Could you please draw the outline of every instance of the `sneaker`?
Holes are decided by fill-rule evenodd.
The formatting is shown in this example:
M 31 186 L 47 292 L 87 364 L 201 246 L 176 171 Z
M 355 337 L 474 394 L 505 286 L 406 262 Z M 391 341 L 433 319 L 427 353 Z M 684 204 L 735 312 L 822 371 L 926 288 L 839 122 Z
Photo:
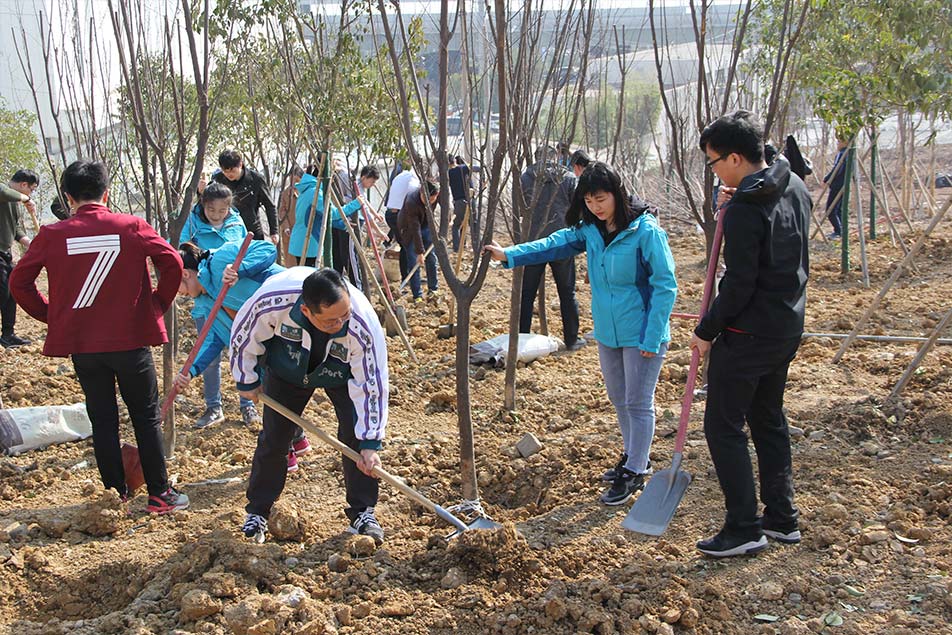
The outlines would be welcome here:
M 442 297 L 438 289 L 433 289 L 429 290 L 428 289 L 427 298 L 428 301 L 437 301 Z
M 0 344 L 5 348 L 16 348 L 31 344 L 31 340 L 19 337 L 13 334 L 0 337 Z
M 424 300 L 422 296 L 418 296 L 413 298 L 413 303 L 416 304 L 420 304 L 424 302 Z
M 254 404 L 250 404 L 241 408 L 242 421 L 245 426 L 250 427 L 258 427 L 261 423 L 261 419 Z
M 186 495 L 178 492 L 170 486 L 162 495 L 150 495 L 146 507 L 147 512 L 161 515 L 173 512 L 187 509 L 189 506 L 189 500 Z
M 831 232 L 833 233 L 828 234 L 827 238 L 831 240 L 837 240 L 841 238 L 841 234 L 836 232 Z
M 242 531 L 245 536 L 254 542 L 260 544 L 265 541 L 265 537 L 268 527 L 268 523 L 266 518 L 260 515 L 248 513 L 242 526 Z
M 213 424 L 218 423 L 224 420 L 223 410 L 220 406 L 213 406 L 211 407 L 207 407 L 203 414 L 193 425 L 193 429 L 203 429 Z
M 613 482 L 621 471 L 627 462 L 628 456 L 627 454 L 623 453 L 617 464 L 603 473 L 600 480 L 607 482 Z
M 566 346 L 566 350 L 571 351 L 577 351 L 583 347 L 587 344 L 587 340 L 582 337 L 578 337 L 573 343 Z
M 307 437 L 301 437 L 300 439 L 293 442 L 292 445 L 292 449 L 293 453 L 297 456 L 301 456 L 311 451 L 312 447 Z
M 784 544 L 797 544 L 801 542 L 801 534 L 796 523 L 788 527 L 775 526 L 769 523 L 764 522 L 762 530 L 765 536 Z
M 289 473 L 297 471 L 299 468 L 297 458 L 297 456 L 293 450 L 288 452 L 287 467 L 287 472 Z
M 766 536 L 762 535 L 758 538 L 753 540 L 733 536 L 722 529 L 719 533 L 712 537 L 698 542 L 696 546 L 698 550 L 707 555 L 719 558 L 744 555 L 752 555 L 765 550 L 768 546 Z
M 645 484 L 645 475 L 633 472 L 621 467 L 621 472 L 614 480 L 612 485 L 600 498 L 601 502 L 607 505 L 615 506 L 623 504 L 630 500 L 634 493 L 643 489 Z
M 374 513 L 374 507 L 368 507 L 363 511 L 358 513 L 347 529 L 347 532 L 353 534 L 367 535 L 373 538 L 377 546 L 382 545 L 384 538 L 384 531 L 376 519 Z

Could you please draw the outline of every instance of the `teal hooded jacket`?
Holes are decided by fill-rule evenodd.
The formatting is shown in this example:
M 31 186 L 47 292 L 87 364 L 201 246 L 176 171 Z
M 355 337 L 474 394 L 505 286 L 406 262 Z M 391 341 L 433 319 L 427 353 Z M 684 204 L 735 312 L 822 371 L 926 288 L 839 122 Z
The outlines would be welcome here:
M 316 190 L 317 201 L 314 205 L 315 215 L 310 236 L 307 241 L 307 252 L 305 257 L 310 258 L 316 257 L 318 252 L 317 244 L 320 234 L 323 220 L 324 208 L 323 194 L 320 188 L 316 188 L 318 181 L 313 175 L 305 174 L 295 186 L 299 193 L 298 199 L 295 207 L 295 224 L 292 229 L 288 249 L 291 255 L 300 257 L 304 248 L 308 222 Z M 346 230 L 342 217 L 341 210 L 331 203 L 330 207 L 333 228 Z M 356 199 L 343 206 L 343 215 L 350 216 L 356 214 L 361 207 L 360 202 Z
M 634 347 L 647 352 L 658 353 L 662 343 L 670 340 L 669 320 L 677 294 L 674 261 L 664 232 L 650 213 L 642 213 L 607 246 L 599 229 L 594 223 L 583 223 L 557 231 L 544 238 L 505 249 L 507 268 L 537 264 L 572 257 L 586 251 L 592 298 L 591 308 L 595 327 L 595 340 L 611 348 Z
M 277 253 L 275 246 L 267 241 L 252 241 L 238 269 L 238 281 L 226 292 L 222 307 L 238 311 L 243 305 L 259 288 L 266 279 L 286 269 L 276 263 Z M 222 277 L 226 266 L 233 263 L 241 246 L 241 241 L 232 241 L 224 244 L 199 263 L 198 280 L 206 292 L 200 296 L 207 299 L 212 306 L 222 287 Z M 219 310 L 211 328 L 190 370 L 190 376 L 195 377 L 202 373 L 208 366 L 229 344 L 233 321 L 226 311 Z

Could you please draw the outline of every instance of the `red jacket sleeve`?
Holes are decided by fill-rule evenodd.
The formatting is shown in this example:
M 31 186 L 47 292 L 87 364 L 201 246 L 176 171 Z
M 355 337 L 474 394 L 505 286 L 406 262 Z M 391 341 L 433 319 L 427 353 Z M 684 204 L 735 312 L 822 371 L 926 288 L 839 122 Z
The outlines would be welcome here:
M 47 299 L 39 291 L 36 285 L 36 280 L 45 265 L 46 247 L 46 234 L 41 226 L 40 231 L 31 243 L 26 253 L 20 260 L 10 275 L 9 282 L 10 291 L 18 305 L 26 311 L 33 318 L 46 323 L 49 305 Z
M 169 242 L 160 237 L 151 226 L 140 219 L 138 230 L 138 234 L 144 253 L 153 261 L 159 280 L 153 295 L 154 302 L 159 309 L 164 314 L 172 304 L 181 282 L 183 270 L 183 264 L 177 250 L 172 247 Z

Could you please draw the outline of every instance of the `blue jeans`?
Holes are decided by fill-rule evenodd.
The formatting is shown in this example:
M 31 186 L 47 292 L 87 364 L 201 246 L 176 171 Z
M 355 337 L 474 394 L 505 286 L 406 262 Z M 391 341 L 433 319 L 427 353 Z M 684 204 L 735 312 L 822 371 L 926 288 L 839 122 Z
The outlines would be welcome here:
M 625 468 L 636 473 L 646 473 L 655 426 L 654 392 L 667 348 L 667 343 L 662 344 L 658 354 L 651 358 L 642 357 L 640 349 L 633 347 L 612 348 L 598 343 L 600 365 L 609 398 L 617 412 L 625 453 L 628 457 Z
M 204 397 L 206 408 L 222 407 L 221 386 L 221 355 L 220 352 L 202 373 Z M 195 319 L 196 330 L 200 332 L 206 321 L 204 317 Z M 244 407 L 253 404 L 253 402 L 243 397 L 239 398 L 240 407 Z
M 427 286 L 430 291 L 436 291 L 438 287 L 437 258 L 432 250 L 425 260 L 425 267 L 427 275 Z M 405 263 L 408 269 L 413 267 L 416 263 L 417 255 L 414 243 L 411 239 L 406 245 L 401 245 L 402 249 L 400 254 L 405 254 Z M 422 297 L 422 292 L 420 272 L 418 268 L 411 277 L 410 284 L 413 298 Z M 432 243 L 429 227 L 421 227 L 421 233 L 423 242 L 424 250 L 430 247 Z

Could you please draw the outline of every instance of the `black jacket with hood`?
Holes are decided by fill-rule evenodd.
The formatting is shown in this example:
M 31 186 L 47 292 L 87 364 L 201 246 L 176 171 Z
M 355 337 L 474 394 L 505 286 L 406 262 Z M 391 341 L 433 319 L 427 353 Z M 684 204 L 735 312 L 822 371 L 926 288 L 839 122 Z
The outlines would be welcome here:
M 540 161 L 527 169 L 521 176 L 521 182 L 524 200 L 531 211 L 529 231 L 527 237 L 527 242 L 545 237 L 565 227 L 565 216 L 571 204 L 576 185 L 576 177 L 563 166 L 552 162 Z
M 791 172 L 788 161 L 781 155 L 769 167 L 744 178 L 724 210 L 724 259 L 726 271 L 719 285 L 719 294 L 694 331 L 703 340 L 713 340 L 725 329 L 763 337 L 778 338 L 799 337 L 803 331 L 808 271 L 808 233 L 812 201 L 802 180 Z

